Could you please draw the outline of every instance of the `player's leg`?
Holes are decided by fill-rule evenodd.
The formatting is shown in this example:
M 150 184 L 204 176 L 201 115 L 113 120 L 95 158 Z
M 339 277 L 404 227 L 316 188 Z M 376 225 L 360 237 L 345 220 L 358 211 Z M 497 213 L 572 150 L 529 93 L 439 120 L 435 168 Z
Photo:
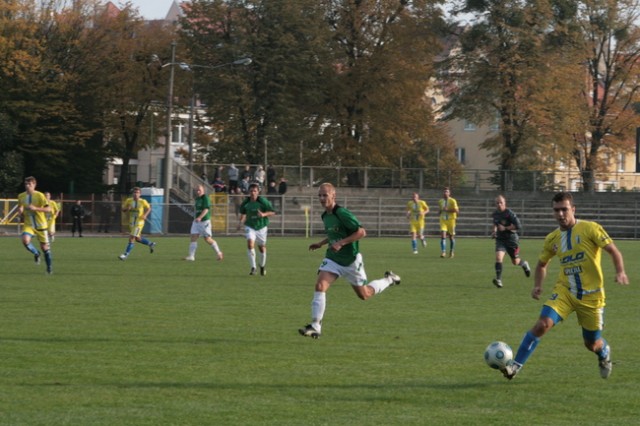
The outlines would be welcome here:
M 449 237 L 450 243 L 449 257 L 454 257 L 455 243 L 455 222 L 451 219 L 447 232 Z
M 412 250 L 414 254 L 418 254 L 417 237 L 417 229 L 416 225 L 413 220 L 412 222 L 411 220 L 410 224 L 411 244 Z
M 494 266 L 495 272 L 495 277 L 492 283 L 497 287 L 501 289 L 502 285 L 503 260 L 505 255 L 505 248 L 501 241 L 496 240 L 495 262 Z
M 611 353 L 609 344 L 602 336 L 602 331 L 604 327 L 604 300 L 601 299 L 582 303 L 576 310 L 578 321 L 582 328 L 583 340 L 586 348 L 597 355 L 599 368 L 601 377 L 605 379 L 609 377 L 612 371 Z
M 440 257 L 444 258 L 446 255 L 446 243 L 447 231 L 446 224 L 445 222 L 441 220 L 440 223 L 440 241 L 441 255 Z
M 258 250 L 260 254 L 259 257 L 260 274 L 263 276 L 266 275 L 267 248 L 266 246 L 268 229 L 269 228 L 265 227 L 256 232 L 256 242 L 258 246 Z
M 40 243 L 40 246 L 45 258 L 46 268 L 48 274 L 52 274 L 52 257 L 50 249 L 49 239 L 47 230 L 42 231 L 36 231 L 36 235 Z
M 247 255 L 250 265 L 250 275 L 255 275 L 256 269 L 256 260 L 255 245 L 255 241 L 256 237 L 255 232 L 252 228 L 246 227 L 247 250 Z
M 542 308 L 540 315 L 537 321 L 531 329 L 527 331 L 520 344 L 512 365 L 508 366 L 503 372 L 504 376 L 510 380 L 516 375 L 533 353 L 541 339 L 550 329 L 569 315 L 573 308 L 566 298 L 568 295 L 568 289 L 566 293 L 563 292 L 556 297 L 548 300 Z M 558 289 L 557 286 L 554 291 Z
M 528 262 L 519 256 L 520 250 L 518 242 L 511 242 L 509 248 L 508 253 L 511 258 L 513 264 L 522 268 L 524 273 L 526 277 L 529 277 L 531 273 L 531 270 Z
M 34 262 L 39 265 L 40 262 L 40 253 L 31 242 L 33 236 L 35 231 L 30 228 L 25 228 L 21 236 L 21 240 L 24 246 L 34 257 Z
M 340 266 L 325 258 L 318 272 L 313 298 L 311 304 L 311 323 L 303 327 L 298 330 L 302 336 L 311 337 L 315 339 L 320 337 L 322 329 L 322 322 L 326 308 L 326 294 L 332 283 L 339 277 Z
M 192 225 L 190 236 L 190 240 L 189 244 L 188 253 L 187 257 L 184 258 L 184 260 L 191 261 L 195 261 L 195 257 L 197 249 L 198 243 L 197 241 L 200 235 L 197 231 L 197 229 L 195 233 L 194 230 L 195 221 Z
M 130 225 L 130 233 L 127 245 L 124 252 L 119 257 L 120 260 L 126 260 L 133 249 L 136 241 L 139 237 L 141 230 L 139 226 L 134 225 Z

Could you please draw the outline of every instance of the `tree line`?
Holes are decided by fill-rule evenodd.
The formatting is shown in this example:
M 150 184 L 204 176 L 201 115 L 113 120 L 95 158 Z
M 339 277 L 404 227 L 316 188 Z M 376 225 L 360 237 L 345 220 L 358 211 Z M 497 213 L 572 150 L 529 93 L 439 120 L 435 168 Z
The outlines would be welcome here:
M 102 176 L 107 162 L 117 157 L 123 161 L 117 191 L 127 192 L 132 184 L 126 167 L 140 150 L 164 143 L 170 71 L 174 71 L 173 109 L 187 111 L 195 98 L 206 113 L 195 117 L 195 162 L 262 164 L 266 153 L 273 163 L 355 167 L 432 167 L 436 157 L 441 170 L 459 170 L 446 121 L 465 118 L 478 124 L 499 123 L 499 133 L 482 144 L 501 170 L 545 170 L 563 161 L 580 167 L 586 191 L 594 173 L 603 169 L 607 154 L 632 149 L 634 130 L 639 125 L 636 110 L 638 41 L 637 8 L 633 1 L 459 1 L 449 15 L 442 11 L 443 2 L 427 0 L 325 0 L 301 1 L 237 0 L 194 0 L 184 6 L 184 15 L 176 22 L 144 21 L 129 2 L 118 12 L 95 0 L 6 0 L 0 6 L 0 193 L 10 194 L 19 189 L 24 176 L 34 175 L 52 191 L 100 192 L 105 190 Z M 252 58 L 251 66 L 219 66 L 241 58 Z M 474 17 L 463 25 L 458 18 L 461 14 Z M 352 185 L 360 177 L 355 173 L 346 177 Z M 442 105 L 435 101 L 439 94 L 448 101 Z M 509 190 L 510 181 L 502 181 L 499 186 Z M 188 72 L 175 63 L 191 64 Z

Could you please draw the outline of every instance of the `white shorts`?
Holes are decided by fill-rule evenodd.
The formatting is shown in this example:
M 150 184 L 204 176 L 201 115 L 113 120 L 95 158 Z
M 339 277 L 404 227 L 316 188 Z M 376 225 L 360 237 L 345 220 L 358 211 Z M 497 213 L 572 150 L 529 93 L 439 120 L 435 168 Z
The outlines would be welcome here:
M 258 246 L 265 246 L 267 241 L 268 226 L 258 230 L 256 230 L 250 227 L 245 226 L 245 236 L 247 240 L 257 241 Z
M 193 220 L 190 233 L 193 235 L 197 234 L 204 237 L 211 237 L 212 235 L 211 224 L 211 220 L 206 220 L 198 222 L 194 221 Z
M 367 276 L 364 267 L 362 255 L 358 253 L 354 262 L 347 266 L 343 266 L 327 258 L 323 259 L 318 271 L 324 271 L 332 273 L 339 277 L 343 277 L 354 286 L 363 286 L 367 284 Z

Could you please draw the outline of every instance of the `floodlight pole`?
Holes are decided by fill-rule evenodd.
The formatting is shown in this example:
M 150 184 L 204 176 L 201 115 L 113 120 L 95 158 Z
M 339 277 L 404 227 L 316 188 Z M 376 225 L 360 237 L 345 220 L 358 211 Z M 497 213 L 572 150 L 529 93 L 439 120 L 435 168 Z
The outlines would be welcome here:
M 252 62 L 252 58 L 242 58 L 234 61 L 213 66 L 201 65 L 193 65 L 182 62 L 175 63 L 176 41 L 171 42 L 171 61 L 163 65 L 163 68 L 169 65 L 170 69 L 169 87 L 167 103 L 167 120 L 165 141 L 164 182 L 164 199 L 163 232 L 167 235 L 169 231 L 170 194 L 172 182 L 172 164 L 173 160 L 171 147 L 172 131 L 172 119 L 173 99 L 175 68 L 176 64 L 183 70 L 190 71 L 194 68 L 214 69 L 232 65 L 248 65 Z M 192 170 L 193 162 L 193 124 L 195 104 L 195 95 L 192 82 L 192 90 L 190 106 L 189 141 L 189 169 Z
M 167 105 L 167 121 L 165 143 L 164 179 L 164 203 L 163 226 L 163 232 L 168 235 L 169 231 L 169 221 L 170 199 L 170 194 L 172 179 L 171 173 L 172 167 L 171 149 L 172 129 L 172 114 L 173 100 L 174 78 L 175 53 L 176 49 L 176 41 L 174 40 L 171 44 L 171 51 L 170 74 L 168 94 Z

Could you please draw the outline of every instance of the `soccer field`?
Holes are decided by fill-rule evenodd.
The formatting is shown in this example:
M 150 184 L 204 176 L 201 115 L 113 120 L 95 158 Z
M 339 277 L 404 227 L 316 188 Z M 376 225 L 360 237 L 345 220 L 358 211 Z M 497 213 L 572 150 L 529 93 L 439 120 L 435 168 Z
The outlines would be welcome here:
M 534 324 L 542 303 L 529 297 L 534 278 L 525 278 L 521 269 L 506 263 L 502 290 L 491 284 L 494 273 L 493 240 L 458 238 L 455 259 L 439 259 L 439 240 L 430 237 L 428 248 L 413 256 L 409 238 L 365 239 L 360 243 L 368 276 L 373 281 L 389 269 L 402 276 L 402 283 L 365 302 L 358 299 L 346 281 L 340 279 L 328 293 L 323 335 L 318 341 L 301 337 L 296 330 L 309 322 L 315 273 L 325 251 L 309 252 L 307 246 L 321 239 L 270 237 L 267 276 L 250 276 L 243 237 L 217 238 L 226 259 L 218 263 L 212 250 L 200 239 L 196 262 L 184 262 L 189 238 L 150 238 L 158 243 L 154 255 L 138 243 L 126 263 L 116 259 L 126 246 L 126 238 L 58 238 L 53 246 L 54 275 L 47 276 L 43 265 L 36 265 L 17 237 L 0 238 L 0 425 L 585 425 L 637 425 L 640 414 L 639 266 L 640 244 L 636 241 L 616 241 L 624 255 L 631 286 L 614 285 L 610 256 L 603 254 L 608 302 L 605 335 L 612 347 L 613 373 L 608 381 L 600 378 L 595 355 L 585 350 L 575 314 L 546 335 L 523 370 L 512 382 L 484 364 L 483 351 L 490 341 L 505 340 L 516 350 L 525 331 Z M 523 240 L 522 255 L 534 267 L 543 240 Z M 558 269 L 554 259 L 545 286 L 544 297 L 548 297 Z

